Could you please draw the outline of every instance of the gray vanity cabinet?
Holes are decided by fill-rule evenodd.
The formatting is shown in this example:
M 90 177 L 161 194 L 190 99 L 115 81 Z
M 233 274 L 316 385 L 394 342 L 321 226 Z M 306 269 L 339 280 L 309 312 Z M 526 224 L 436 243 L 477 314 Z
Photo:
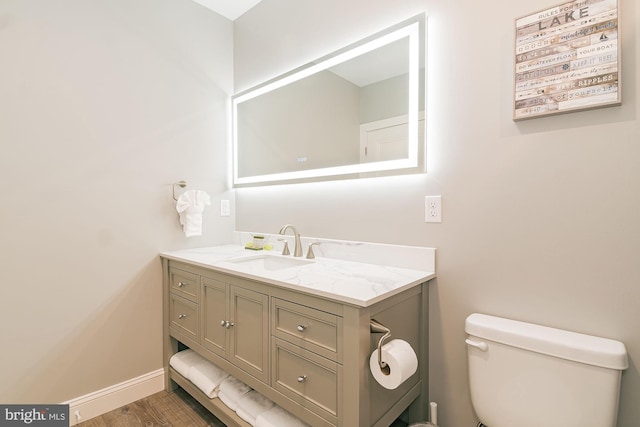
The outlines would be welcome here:
M 206 277 L 202 279 L 202 298 L 204 310 L 201 318 L 202 322 L 202 345 L 211 351 L 222 357 L 226 357 L 229 346 L 226 322 L 229 318 L 229 286 L 225 283 L 210 279 Z
M 268 295 L 228 284 L 217 280 L 202 276 L 201 289 L 201 311 L 202 345 L 263 382 L 268 383 L 270 374 L 269 361 L 269 299 Z
M 230 318 L 233 325 L 228 331 L 229 343 L 229 350 L 227 359 L 232 363 L 265 383 L 269 383 L 270 368 L 269 363 L 269 295 L 236 286 L 230 286 Z
M 322 307 L 325 311 L 310 307 L 316 301 L 303 299 L 300 295 L 296 303 L 278 298 L 272 298 L 271 311 L 272 337 L 272 387 L 284 395 L 333 424 L 337 425 L 342 386 L 342 350 L 340 340 L 342 336 L 342 326 L 341 307 L 328 304 Z
M 332 299 L 294 290 L 206 267 L 163 257 L 164 295 L 164 359 L 167 391 L 179 385 L 191 394 L 229 427 L 245 427 L 249 426 L 218 399 L 209 399 L 189 381 L 171 368 L 168 363 L 171 356 L 186 346 L 192 349 L 268 398 L 314 427 L 387 427 L 408 407 L 411 421 L 425 419 L 428 399 L 427 314 L 427 283 L 419 284 L 366 307 L 357 306 Z M 394 390 L 386 390 L 375 381 L 369 371 L 369 358 L 381 335 L 370 331 L 371 318 L 392 329 L 392 337 L 408 341 L 418 355 L 419 371 Z
M 199 306 L 200 280 L 199 276 L 184 270 L 176 269 L 172 269 L 169 273 L 169 284 L 170 292 L 168 296 L 168 300 L 169 328 L 171 333 L 183 337 L 185 341 L 194 342 L 198 342 L 200 337 L 199 318 Z

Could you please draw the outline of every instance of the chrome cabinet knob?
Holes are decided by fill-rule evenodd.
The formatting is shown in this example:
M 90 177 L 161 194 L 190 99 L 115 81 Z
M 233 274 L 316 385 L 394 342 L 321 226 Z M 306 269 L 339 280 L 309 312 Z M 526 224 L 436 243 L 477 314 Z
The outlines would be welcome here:
M 186 284 L 182 282 L 178 282 L 177 286 L 180 288 L 182 288 L 182 287 L 186 286 Z
M 233 326 L 235 325 L 233 324 L 235 323 L 223 320 L 222 320 L 220 324 L 221 327 L 224 327 L 228 329 Z
M 179 314 L 178 317 L 178 319 L 183 319 L 187 317 L 187 315 L 185 314 Z
M 306 375 L 301 375 L 303 376 L 299 376 L 297 379 L 298 382 L 301 383 L 306 381 L 307 377 Z
M 297 325 L 297 330 L 300 332 L 304 332 L 306 330 L 307 326 L 305 325 Z

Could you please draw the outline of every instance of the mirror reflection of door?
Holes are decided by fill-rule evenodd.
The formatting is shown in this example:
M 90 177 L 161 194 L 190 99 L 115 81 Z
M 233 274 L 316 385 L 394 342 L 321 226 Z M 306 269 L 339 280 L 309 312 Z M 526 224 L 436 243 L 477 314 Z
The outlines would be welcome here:
M 408 148 L 407 143 L 409 130 L 408 125 L 408 116 L 400 116 L 364 124 L 360 126 L 360 162 L 375 162 L 402 159 L 408 157 Z M 424 119 L 422 116 L 419 121 L 419 138 L 423 140 L 424 130 Z

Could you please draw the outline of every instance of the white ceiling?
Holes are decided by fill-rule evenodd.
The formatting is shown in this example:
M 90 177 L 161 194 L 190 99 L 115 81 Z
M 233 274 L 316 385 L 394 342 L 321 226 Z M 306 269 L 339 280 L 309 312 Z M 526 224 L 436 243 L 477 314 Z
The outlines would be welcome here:
M 260 2 L 262 0 L 192 0 L 195 2 L 203 6 L 220 14 L 233 21 Z
M 392 43 L 360 57 L 356 60 L 346 62 L 333 67 L 331 71 L 361 87 L 406 73 L 408 65 L 408 48 L 406 44 Z M 258 4 L 262 0 L 191 0 L 233 21 Z

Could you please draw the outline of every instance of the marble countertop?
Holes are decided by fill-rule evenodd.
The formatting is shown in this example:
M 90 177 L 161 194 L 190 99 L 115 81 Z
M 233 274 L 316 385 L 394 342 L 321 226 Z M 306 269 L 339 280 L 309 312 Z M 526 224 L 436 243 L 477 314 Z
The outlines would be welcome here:
M 253 251 L 245 249 L 243 245 L 235 245 L 220 246 L 164 252 L 159 255 L 164 258 L 187 263 L 248 279 L 257 280 L 273 285 L 331 299 L 337 301 L 362 307 L 366 307 L 436 277 L 435 271 L 426 271 L 415 269 L 338 259 L 319 256 L 303 265 L 275 270 L 267 270 L 253 266 L 249 263 L 234 263 L 240 258 L 249 258 L 264 255 L 276 257 L 284 257 L 277 251 Z

